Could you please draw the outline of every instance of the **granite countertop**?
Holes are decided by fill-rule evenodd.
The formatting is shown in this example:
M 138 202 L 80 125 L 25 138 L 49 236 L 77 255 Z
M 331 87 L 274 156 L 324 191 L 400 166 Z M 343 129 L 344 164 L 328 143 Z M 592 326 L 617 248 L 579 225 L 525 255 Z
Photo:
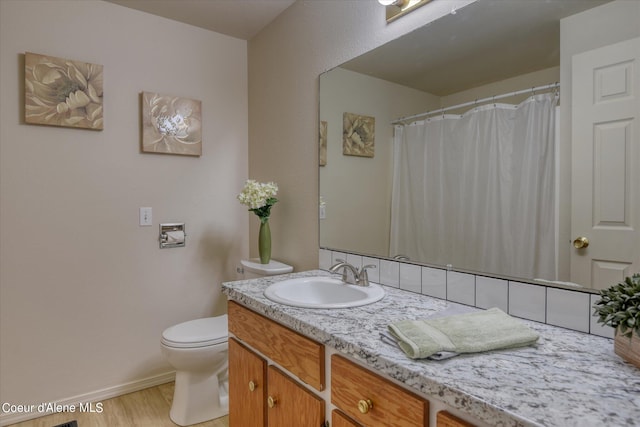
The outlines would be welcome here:
M 541 336 L 536 346 L 459 356 L 441 361 L 409 359 L 401 350 L 380 340 L 379 333 L 387 330 L 388 323 L 408 319 L 421 319 L 458 304 L 385 286 L 386 295 L 381 301 L 365 306 L 346 309 L 306 309 L 287 306 L 273 302 L 264 297 L 263 291 L 269 284 L 288 278 L 330 274 L 324 271 L 315 270 L 265 278 L 223 283 L 223 292 L 230 298 L 327 346 L 361 361 L 375 371 L 383 373 L 428 396 L 460 410 L 471 417 L 496 426 L 554 426 L 558 427 L 617 426 L 640 426 L 640 370 L 624 362 L 614 353 L 612 340 L 535 322 L 522 320 Z

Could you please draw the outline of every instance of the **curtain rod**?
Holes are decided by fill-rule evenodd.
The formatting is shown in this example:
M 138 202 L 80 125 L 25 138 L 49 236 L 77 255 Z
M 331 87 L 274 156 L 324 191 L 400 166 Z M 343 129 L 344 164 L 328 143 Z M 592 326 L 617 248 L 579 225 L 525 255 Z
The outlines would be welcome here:
M 527 93 L 534 93 L 537 91 L 543 91 L 560 87 L 560 82 L 534 87 L 494 96 L 476 100 L 439 109 L 404 117 L 399 118 L 391 122 L 392 125 L 402 124 L 408 121 L 431 115 L 443 113 L 448 111 L 478 104 L 504 98 Z

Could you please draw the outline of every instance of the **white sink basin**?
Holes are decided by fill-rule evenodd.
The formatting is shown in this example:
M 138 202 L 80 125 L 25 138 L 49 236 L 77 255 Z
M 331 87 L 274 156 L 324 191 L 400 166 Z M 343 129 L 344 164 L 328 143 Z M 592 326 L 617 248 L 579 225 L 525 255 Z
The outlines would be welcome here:
M 309 308 L 345 308 L 361 306 L 373 303 L 383 298 L 385 294 L 384 290 L 381 286 L 372 283 L 366 287 L 344 283 L 340 280 L 329 277 L 306 277 L 286 280 L 274 283 L 265 289 L 264 296 L 275 302 L 291 306 Z

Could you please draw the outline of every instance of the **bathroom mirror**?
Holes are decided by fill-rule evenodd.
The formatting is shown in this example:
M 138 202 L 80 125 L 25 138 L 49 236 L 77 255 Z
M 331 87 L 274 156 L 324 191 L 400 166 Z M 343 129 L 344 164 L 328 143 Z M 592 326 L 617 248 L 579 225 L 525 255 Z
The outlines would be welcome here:
M 592 287 L 571 276 L 571 252 L 578 250 L 572 245 L 571 214 L 571 125 L 563 113 L 571 114 L 571 75 L 567 80 L 560 61 L 572 61 L 560 50 L 561 36 L 560 20 L 602 6 L 612 0 L 574 0 L 514 1 L 478 0 L 450 14 L 322 74 L 320 78 L 319 110 L 320 138 L 320 244 L 322 248 L 388 258 L 401 257 L 407 255 L 389 248 L 392 235 L 391 205 L 394 176 L 394 119 L 503 94 L 553 83 L 560 82 L 558 107 L 554 119 L 556 123 L 553 164 L 545 166 L 553 172 L 553 238 L 543 250 L 552 253 L 554 265 L 548 274 L 515 274 L 499 265 L 485 268 L 429 258 L 410 257 L 410 262 L 439 267 L 450 265 L 455 270 L 550 284 Z M 596 39 L 611 31 L 587 31 L 581 27 L 582 34 L 562 34 L 570 48 L 581 43 L 580 38 L 590 38 L 593 45 L 602 46 L 613 41 Z M 367 146 L 367 152 L 349 152 L 343 145 L 343 132 L 357 136 L 358 143 Z M 640 35 L 640 23 L 625 25 L 627 33 L 615 36 L 622 40 Z M 535 93 L 526 93 L 499 101 L 517 105 Z M 601 16 L 614 29 L 621 14 L 616 12 L 611 16 Z M 518 236 L 495 235 L 495 239 L 517 239 Z M 461 114 L 474 106 L 446 112 Z M 462 198 L 475 196 L 461 193 Z

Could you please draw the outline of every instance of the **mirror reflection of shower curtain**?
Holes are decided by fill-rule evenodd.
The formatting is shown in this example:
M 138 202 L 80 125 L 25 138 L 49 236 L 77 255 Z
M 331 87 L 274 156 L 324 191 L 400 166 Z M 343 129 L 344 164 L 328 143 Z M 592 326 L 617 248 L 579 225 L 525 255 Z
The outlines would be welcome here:
M 492 104 L 476 108 L 462 115 L 445 115 L 394 128 L 394 162 L 390 241 L 390 254 L 404 254 L 412 259 L 440 265 L 450 264 L 455 268 L 519 277 L 555 278 L 555 137 L 555 117 L 556 95 L 550 93 L 533 96 L 518 105 Z

